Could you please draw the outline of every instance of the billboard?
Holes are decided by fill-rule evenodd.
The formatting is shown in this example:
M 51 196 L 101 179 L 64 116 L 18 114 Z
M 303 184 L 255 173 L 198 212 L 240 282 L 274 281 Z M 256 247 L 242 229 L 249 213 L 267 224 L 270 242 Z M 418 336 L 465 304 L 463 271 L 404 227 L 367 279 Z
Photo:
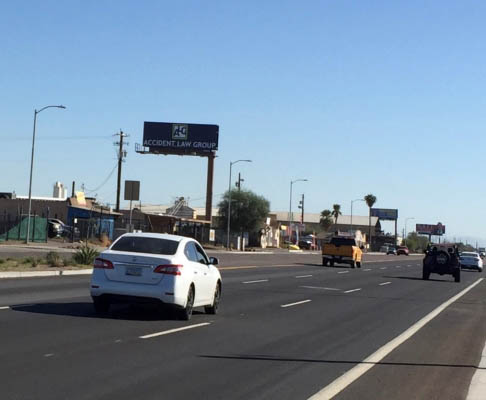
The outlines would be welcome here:
M 439 222 L 439 223 L 434 225 L 428 224 L 416 224 L 416 231 L 418 234 L 435 235 L 439 236 L 445 234 L 446 229 L 445 225 L 444 225 Z
M 375 208 L 371 208 L 371 216 L 377 217 L 381 220 L 389 220 L 396 221 L 398 218 L 398 209 L 391 209 Z
M 218 149 L 219 125 L 155 122 L 144 122 L 143 141 L 143 146 L 149 148 L 151 153 L 182 154 L 208 154 Z

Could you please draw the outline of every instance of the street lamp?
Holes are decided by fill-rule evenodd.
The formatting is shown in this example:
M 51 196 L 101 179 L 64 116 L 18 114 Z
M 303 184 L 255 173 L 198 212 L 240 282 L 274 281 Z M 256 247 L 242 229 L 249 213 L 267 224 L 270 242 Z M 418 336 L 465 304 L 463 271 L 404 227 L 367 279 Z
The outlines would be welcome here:
M 240 162 L 252 162 L 252 160 L 248 160 L 244 159 L 245 160 L 238 160 L 230 163 L 229 185 L 228 194 L 228 205 L 227 226 L 227 248 L 229 251 L 230 247 L 230 229 L 231 209 L 231 189 L 232 169 L 232 165 L 237 163 Z
M 289 216 L 289 221 L 287 229 L 289 240 L 289 245 L 291 241 L 291 228 L 292 208 L 292 189 L 293 183 L 301 181 L 303 182 L 307 182 L 309 180 L 305 179 L 297 179 L 290 182 L 290 197 Z
M 363 202 L 366 200 L 359 198 L 361 199 L 356 199 L 351 201 L 351 218 L 350 225 L 351 235 L 353 232 L 353 203 L 357 201 L 363 201 Z
M 408 217 L 410 218 L 406 218 L 405 221 L 405 227 L 404 238 L 406 241 L 407 235 L 407 224 L 408 220 L 412 220 L 416 218 L 413 217 Z
M 26 244 L 30 243 L 29 242 L 30 228 L 31 211 L 31 207 L 32 195 L 31 197 L 32 189 L 32 180 L 33 170 L 34 152 L 35 140 L 36 126 L 36 122 L 37 114 L 48 108 L 58 108 L 65 109 L 66 107 L 62 105 L 50 105 L 44 107 L 39 110 L 34 110 L 33 138 L 32 142 L 31 165 L 30 169 L 29 192 L 29 197 L 28 218 L 27 229 Z

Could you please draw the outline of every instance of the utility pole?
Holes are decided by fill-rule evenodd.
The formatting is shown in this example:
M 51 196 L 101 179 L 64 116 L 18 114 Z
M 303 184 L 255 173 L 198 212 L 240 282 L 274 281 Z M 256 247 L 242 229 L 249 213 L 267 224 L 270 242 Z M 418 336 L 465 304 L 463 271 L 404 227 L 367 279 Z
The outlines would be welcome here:
M 130 136 L 126 134 L 125 135 L 122 130 L 113 136 L 119 136 L 119 141 L 114 143 L 115 146 L 118 146 L 117 159 L 118 157 L 118 170 L 117 187 L 116 208 L 116 212 L 119 212 L 120 208 L 120 197 L 121 183 L 122 163 L 127 154 L 126 150 L 124 150 L 124 146 L 129 144 L 124 142 L 124 138 Z
M 235 184 L 238 189 L 239 193 L 241 190 L 241 182 L 245 180 L 241 178 L 241 173 L 238 173 L 238 180 Z

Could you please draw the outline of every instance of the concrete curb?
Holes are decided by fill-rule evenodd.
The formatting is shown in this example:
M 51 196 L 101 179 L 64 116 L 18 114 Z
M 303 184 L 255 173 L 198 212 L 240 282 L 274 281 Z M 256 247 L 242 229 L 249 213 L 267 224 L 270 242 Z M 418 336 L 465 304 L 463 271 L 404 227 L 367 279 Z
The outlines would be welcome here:
M 92 269 L 85 269 L 83 270 L 67 270 L 61 271 L 63 270 L 57 271 L 12 271 L 0 272 L 0 279 L 17 278 L 43 277 L 55 276 L 74 275 L 87 275 L 92 274 Z

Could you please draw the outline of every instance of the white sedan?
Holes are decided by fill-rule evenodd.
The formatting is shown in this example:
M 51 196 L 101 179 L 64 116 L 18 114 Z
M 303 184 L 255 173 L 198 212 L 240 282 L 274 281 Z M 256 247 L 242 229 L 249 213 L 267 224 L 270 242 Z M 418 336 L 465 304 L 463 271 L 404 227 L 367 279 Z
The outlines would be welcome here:
M 216 314 L 221 297 L 222 279 L 217 266 L 218 258 L 208 257 L 200 244 L 191 238 L 167 234 L 147 233 L 131 233 L 122 235 L 107 250 L 103 251 L 95 261 L 91 281 L 90 290 L 96 312 L 108 312 L 111 303 L 126 302 L 153 302 L 174 307 L 177 311 L 181 319 L 190 320 L 193 308 L 203 306 L 208 314 Z
M 460 255 L 460 260 L 461 268 L 475 269 L 479 271 L 480 273 L 483 269 L 483 262 L 478 253 L 474 252 L 462 252 Z

